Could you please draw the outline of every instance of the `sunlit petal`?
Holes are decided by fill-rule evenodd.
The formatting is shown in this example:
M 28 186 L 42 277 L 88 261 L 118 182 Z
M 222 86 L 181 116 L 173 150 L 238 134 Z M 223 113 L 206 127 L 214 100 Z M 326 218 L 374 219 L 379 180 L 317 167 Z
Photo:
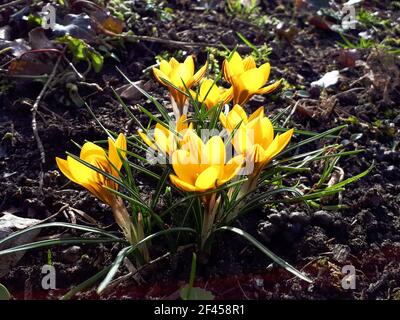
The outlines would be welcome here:
M 182 190 L 190 192 L 196 191 L 196 190 L 195 186 L 184 181 L 180 179 L 175 175 L 171 174 L 170 177 L 171 182 L 177 187 Z
M 223 165 L 225 162 L 225 146 L 223 141 L 220 136 L 213 136 L 212 138 L 208 140 L 205 146 L 204 150 L 208 165 Z
M 218 185 L 221 185 L 233 179 L 238 173 L 242 167 L 244 162 L 244 158 L 243 155 L 239 155 L 233 158 L 224 166 L 222 174 L 219 179 L 218 181 Z
M 204 191 L 216 187 L 216 183 L 218 178 L 220 174 L 221 167 L 219 166 L 210 166 L 199 175 L 196 180 L 195 184 L 196 188 L 200 191 Z

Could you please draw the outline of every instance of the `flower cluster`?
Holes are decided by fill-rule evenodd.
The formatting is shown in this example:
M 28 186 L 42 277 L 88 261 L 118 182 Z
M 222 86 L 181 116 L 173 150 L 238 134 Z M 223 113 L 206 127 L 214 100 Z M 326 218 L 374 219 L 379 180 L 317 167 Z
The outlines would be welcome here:
M 170 156 L 171 163 L 175 174 L 170 174 L 171 182 L 179 188 L 186 191 L 204 191 L 216 188 L 232 179 L 237 175 L 244 163 L 253 170 L 249 175 L 249 180 L 256 180 L 264 167 L 277 155 L 283 150 L 290 141 L 293 133 L 293 129 L 289 130 L 283 134 L 274 136 L 274 131 L 271 121 L 265 116 L 263 106 L 248 117 L 242 106 L 255 94 L 266 94 L 272 92 L 280 85 L 281 80 L 266 86 L 270 73 L 270 64 L 266 63 L 257 68 L 252 56 L 243 58 L 235 51 L 230 58 L 225 60 L 223 64 L 223 72 L 226 82 L 230 84 L 231 88 L 222 88 L 217 86 L 216 81 L 206 78 L 201 81 L 206 71 L 207 64 L 203 65 L 195 74 L 193 57 L 189 56 L 182 64 L 173 58 L 168 62 L 163 59 L 160 63 L 160 68 L 153 68 L 154 75 L 160 83 L 168 87 L 172 99 L 179 109 L 179 117 L 173 132 L 159 124 L 155 127 L 153 140 L 139 130 L 139 134 L 147 145 Z M 226 147 L 220 136 L 214 135 L 205 144 L 196 133 L 192 124 L 187 124 L 187 115 L 183 113 L 189 97 L 206 106 L 210 110 L 220 105 L 225 105 L 233 100 L 233 107 L 226 116 L 222 111 L 219 117 L 221 125 L 229 135 L 233 135 L 232 142 L 236 154 L 227 160 Z M 196 92 L 191 88 L 201 80 L 199 88 Z
M 229 88 L 218 87 L 216 81 L 205 77 L 207 70 L 207 62 L 196 73 L 193 56 L 188 56 L 182 64 L 172 57 L 169 62 L 162 60 L 157 68 L 152 69 L 156 79 L 169 90 L 172 105 L 176 119 L 171 119 L 167 112 L 160 112 L 164 120 L 168 120 L 168 124 L 147 112 L 145 113 L 157 122 L 153 130 L 148 130 L 141 124 L 137 133 L 140 138 L 132 137 L 136 142 L 141 142 L 140 149 L 147 145 L 147 152 L 152 151 L 160 155 L 167 161 L 163 163 L 164 169 L 168 166 L 169 181 L 172 186 L 181 191 L 187 192 L 199 199 L 204 211 L 200 219 L 201 223 L 199 244 L 202 251 L 218 224 L 229 224 L 237 215 L 240 205 L 228 216 L 223 211 L 224 202 L 233 202 L 252 191 L 256 186 L 262 171 L 289 143 L 293 134 L 293 129 L 275 135 L 272 123 L 265 115 L 263 106 L 249 116 L 244 108 L 244 104 L 250 100 L 253 95 L 270 93 L 280 85 L 280 81 L 267 85 L 270 73 L 269 62 L 258 67 L 252 57 L 243 58 L 235 51 L 223 64 L 223 75 Z M 108 140 L 109 149 L 108 153 L 102 148 L 90 142 L 84 143 L 79 157 L 69 155 L 66 160 L 57 158 L 57 164 L 66 177 L 86 188 L 100 200 L 110 206 L 118 224 L 131 244 L 138 244 L 145 236 L 142 210 L 152 210 L 142 200 L 133 181 L 132 172 L 127 172 L 128 178 L 121 176 L 121 167 L 131 171 L 131 165 L 126 156 L 135 152 L 127 149 L 127 140 L 122 133 L 114 140 L 111 136 Z M 132 217 L 127 212 L 123 199 L 128 200 L 136 212 Z M 120 198 L 124 195 L 118 190 L 120 184 L 131 193 L 131 197 Z M 150 258 L 147 248 L 143 245 L 141 252 L 146 261 Z M 189 101 L 197 104 L 197 108 L 189 109 Z M 232 101 L 232 107 L 228 113 L 228 106 Z M 222 106 L 226 106 L 226 113 L 222 112 Z M 231 185 L 235 185 L 236 191 L 232 189 Z M 202 114 L 197 113 L 200 108 Z

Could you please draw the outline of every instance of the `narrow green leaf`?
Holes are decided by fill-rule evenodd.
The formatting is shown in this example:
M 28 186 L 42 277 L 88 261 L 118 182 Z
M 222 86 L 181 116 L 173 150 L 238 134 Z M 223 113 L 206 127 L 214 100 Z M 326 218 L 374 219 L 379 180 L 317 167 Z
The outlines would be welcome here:
M 126 247 L 120 251 L 111 266 L 110 269 L 105 278 L 98 287 L 97 292 L 100 294 L 108 285 L 114 277 L 125 257 L 130 254 L 140 246 L 148 241 L 160 236 L 173 232 L 184 231 L 196 233 L 195 229 L 187 228 L 170 228 L 172 229 L 163 230 L 152 234 L 146 237 L 140 241 L 135 245 L 130 246 Z
M 241 236 L 247 240 L 276 263 L 285 269 L 299 278 L 309 283 L 314 282 L 310 278 L 292 266 L 280 257 L 276 255 L 257 240 L 249 234 L 242 230 L 238 228 L 227 226 L 223 226 L 216 230 L 227 230 L 237 234 Z
M 76 229 L 82 231 L 90 232 L 102 235 L 112 239 L 119 240 L 123 240 L 123 239 L 116 236 L 103 230 L 96 228 L 81 225 L 68 223 L 58 222 L 55 222 L 51 223 L 47 223 L 35 225 L 31 227 L 13 233 L 8 236 L 0 241 L 0 245 L 7 242 L 8 241 L 24 234 L 31 231 L 32 230 L 53 227 L 63 227 L 72 229 Z
M 127 241 L 105 238 L 107 239 L 75 238 L 54 238 L 56 239 L 43 240 L 30 243 L 17 246 L 7 249 L 0 251 L 0 256 L 5 255 L 16 252 L 28 250 L 57 245 L 81 244 L 91 244 L 106 243 L 123 242 Z
M 0 301 L 6 301 L 11 299 L 11 295 L 5 286 L 0 283 Z

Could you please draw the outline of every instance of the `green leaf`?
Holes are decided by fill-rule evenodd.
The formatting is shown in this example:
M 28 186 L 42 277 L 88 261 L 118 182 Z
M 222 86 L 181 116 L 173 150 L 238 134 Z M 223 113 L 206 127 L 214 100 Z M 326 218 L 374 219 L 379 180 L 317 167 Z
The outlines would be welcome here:
M 311 137 L 294 144 L 292 144 L 279 154 L 279 156 L 281 156 L 288 153 L 289 152 L 302 146 L 312 142 L 323 138 L 331 135 L 336 132 L 341 130 L 347 127 L 347 125 L 343 125 L 331 129 L 324 132 Z
M 20 231 L 15 232 L 0 241 L 0 245 L 12 239 L 31 231 L 31 230 L 52 227 L 64 227 L 72 229 L 75 229 L 88 232 L 96 233 L 107 237 L 112 239 L 119 240 L 124 240 L 112 234 L 100 229 L 86 226 L 68 223 L 58 222 L 54 222 L 52 223 L 39 224 L 25 229 Z
M 152 198 L 151 206 L 150 207 L 154 210 L 157 204 L 161 194 L 165 189 L 165 187 L 169 177 L 169 175 L 171 172 L 171 167 L 167 167 L 165 171 L 163 173 L 158 183 L 156 188 L 155 193 Z
M 125 257 L 130 254 L 140 246 L 148 241 L 160 236 L 167 234 L 171 232 L 184 231 L 196 233 L 196 230 L 190 228 L 186 228 L 182 227 L 183 228 L 173 228 L 165 230 L 160 231 L 152 234 L 146 237 L 134 245 L 123 248 L 118 254 L 116 258 L 112 264 L 111 263 L 110 269 L 107 274 L 105 278 L 98 287 L 97 292 L 99 294 L 107 287 L 114 277 Z
M 66 44 L 69 50 L 74 57 L 74 59 L 79 61 L 86 60 L 90 62 L 96 72 L 98 72 L 102 69 L 104 60 L 103 56 L 99 53 L 82 39 L 75 38 L 69 35 L 65 35 L 65 36 L 57 38 L 56 42 Z
M 299 278 L 309 283 L 313 282 L 311 279 L 301 272 L 299 271 L 284 260 L 273 253 L 257 240 L 249 234 L 239 228 L 227 226 L 223 226 L 216 230 L 227 230 L 237 234 L 241 236 L 247 240 L 276 263 L 285 269 Z
M 98 52 L 93 50 L 93 51 L 90 52 L 90 59 L 92 63 L 92 65 L 96 73 L 99 73 L 101 70 L 103 66 L 104 60 L 103 56 L 98 53 Z
M 83 238 L 54 238 L 56 239 L 51 239 L 38 241 L 30 243 L 17 246 L 7 249 L 0 251 L 0 256 L 20 251 L 31 250 L 29 249 L 34 249 L 56 245 L 82 244 L 95 244 L 102 243 L 127 242 L 122 240 L 109 239 Z
M 0 283 L 0 301 L 4 301 L 12 299 L 11 298 L 11 296 L 9 292 L 5 286 Z
M 368 169 L 355 176 L 349 178 L 334 185 L 324 190 L 329 190 L 342 188 L 347 185 L 360 179 L 367 175 L 374 167 L 376 165 L 373 163 Z
M 75 286 L 63 296 L 59 299 L 62 300 L 68 300 L 81 291 L 93 285 L 100 279 L 110 270 L 111 266 L 106 267 L 102 269 L 102 270 L 83 282 L 76 286 Z

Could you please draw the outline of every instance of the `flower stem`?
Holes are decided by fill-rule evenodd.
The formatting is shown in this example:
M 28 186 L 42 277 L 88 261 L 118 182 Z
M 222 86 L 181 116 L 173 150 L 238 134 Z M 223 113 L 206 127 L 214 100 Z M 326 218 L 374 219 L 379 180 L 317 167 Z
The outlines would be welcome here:
M 201 234 L 201 243 L 200 248 L 202 252 L 205 248 L 206 243 L 210 236 L 211 235 L 214 224 L 218 206 L 219 204 L 219 199 L 217 199 L 216 194 L 217 193 L 212 193 L 212 194 L 203 198 L 203 202 L 205 203 L 204 210 L 203 222 Z
M 111 203 L 111 207 L 115 220 L 123 232 L 125 237 L 131 245 L 135 245 L 144 238 L 144 234 L 142 214 L 140 212 L 138 215 L 138 221 L 136 225 L 133 224 L 130 216 L 122 199 L 118 196 L 114 196 Z M 150 261 L 148 249 L 146 243 L 140 246 L 139 250 L 143 256 L 144 262 Z

